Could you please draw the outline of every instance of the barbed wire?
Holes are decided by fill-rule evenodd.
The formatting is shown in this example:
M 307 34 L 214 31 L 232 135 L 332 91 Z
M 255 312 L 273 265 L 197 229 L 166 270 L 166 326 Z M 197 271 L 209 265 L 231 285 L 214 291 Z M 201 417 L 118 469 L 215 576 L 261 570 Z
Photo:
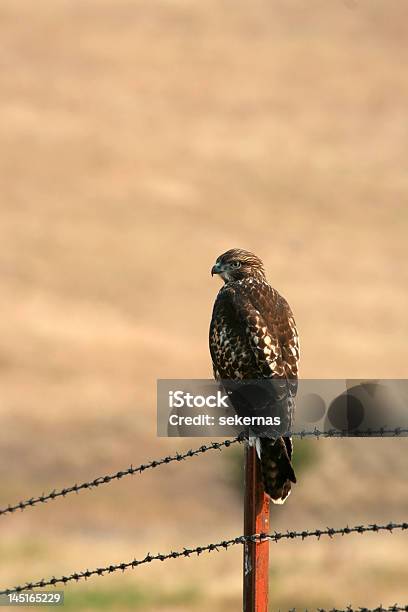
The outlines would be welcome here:
M 356 607 L 358 608 L 353 607 L 350 605 L 343 609 L 333 608 L 329 609 L 319 608 L 316 609 L 316 612 L 408 612 L 408 605 L 403 605 L 395 604 L 387 607 L 383 607 L 381 603 L 380 606 L 376 608 Z M 292 608 L 287 612 L 300 612 L 296 608 Z M 301 612 L 308 612 L 308 609 L 306 609 Z
M 327 611 L 328 612 L 408 612 L 408 605 L 401 605 L 395 604 L 384 608 L 381 604 L 379 607 L 373 609 L 369 609 L 365 607 L 354 608 L 350 606 L 343 610 L 334 608 Z M 316 612 L 326 612 L 324 609 L 319 608 Z
M 41 504 L 60 497 L 65 497 L 72 493 L 77 493 L 82 490 L 95 488 L 130 475 L 140 474 L 147 470 L 172 463 L 176 461 L 179 462 L 188 458 L 199 455 L 211 450 L 219 450 L 230 447 L 232 445 L 243 441 L 243 436 L 238 437 L 220 442 L 212 442 L 207 445 L 203 445 L 196 449 L 192 449 L 185 452 L 167 456 L 135 467 L 131 465 L 127 468 L 111 474 L 100 476 L 90 481 L 72 485 L 58 490 L 55 489 L 51 492 L 27 499 L 0 509 L 0 516 L 11 513 Z
M 72 493 L 78 493 L 82 490 L 95 488 L 130 475 L 140 474 L 147 470 L 199 455 L 211 450 L 222 450 L 245 440 L 245 434 L 240 434 L 239 436 L 219 442 L 212 442 L 207 445 L 203 445 L 196 449 L 191 449 L 185 452 L 167 456 L 135 467 L 131 465 L 127 468 L 112 474 L 107 474 L 79 484 L 75 484 L 58 490 L 55 489 L 48 493 L 29 498 L 7 506 L 0 509 L 0 516 L 13 513 L 27 508 L 46 503 L 60 497 L 65 497 Z M 278 435 L 297 437 L 302 439 L 307 437 L 326 438 L 355 437 L 398 437 L 408 434 L 408 429 L 400 428 L 388 429 L 384 428 L 361 430 L 342 430 L 334 429 L 323 431 L 316 428 L 310 431 L 304 430 L 296 432 L 286 432 Z
M 353 533 L 360 533 L 387 531 L 391 533 L 395 530 L 408 530 L 408 522 L 398 523 L 391 522 L 385 525 L 362 525 L 351 527 L 317 529 L 312 531 L 306 530 L 255 534 L 247 536 L 242 535 L 231 539 L 192 548 L 185 548 L 181 551 L 173 551 L 163 554 L 159 553 L 154 555 L 148 554 L 142 559 L 119 563 L 93 569 L 76 572 L 66 575 L 30 582 L 7 589 L 0 590 L 0 595 L 7 595 L 13 593 L 60 584 L 66 584 L 72 581 L 76 582 L 97 575 L 101 576 L 119 571 L 124 571 L 130 568 L 134 569 L 138 566 L 158 560 L 163 562 L 172 559 L 194 555 L 198 556 L 205 552 L 212 552 L 227 549 L 234 545 L 260 542 L 269 540 L 275 542 L 286 539 L 295 539 L 300 538 L 303 542 L 306 538 L 315 537 L 320 540 L 321 536 L 347 535 Z
M 368 428 L 364 430 L 354 429 L 346 429 L 342 430 L 334 428 L 326 431 L 322 431 L 316 428 L 310 431 L 303 430 L 296 432 L 289 432 L 280 435 L 303 438 L 308 437 L 318 437 L 334 438 L 349 437 L 399 437 L 408 435 L 408 428 L 397 427 L 395 428 L 388 428 L 382 427 L 377 429 L 372 428 Z

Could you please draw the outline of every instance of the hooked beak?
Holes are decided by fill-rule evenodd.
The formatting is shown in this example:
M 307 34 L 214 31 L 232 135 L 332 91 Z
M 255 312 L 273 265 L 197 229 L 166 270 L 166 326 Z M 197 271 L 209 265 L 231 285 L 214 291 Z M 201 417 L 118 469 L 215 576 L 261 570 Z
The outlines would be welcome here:
M 211 276 L 214 276 L 214 274 L 220 274 L 222 270 L 222 267 L 220 263 L 217 263 L 212 267 L 211 272 Z

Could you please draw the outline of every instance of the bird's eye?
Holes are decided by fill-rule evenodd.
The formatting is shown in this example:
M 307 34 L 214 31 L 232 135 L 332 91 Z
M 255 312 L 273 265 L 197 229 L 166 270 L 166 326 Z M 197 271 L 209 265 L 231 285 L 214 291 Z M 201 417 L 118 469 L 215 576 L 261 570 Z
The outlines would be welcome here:
M 235 261 L 231 263 L 231 267 L 234 268 L 239 268 L 241 266 L 241 262 L 239 261 Z

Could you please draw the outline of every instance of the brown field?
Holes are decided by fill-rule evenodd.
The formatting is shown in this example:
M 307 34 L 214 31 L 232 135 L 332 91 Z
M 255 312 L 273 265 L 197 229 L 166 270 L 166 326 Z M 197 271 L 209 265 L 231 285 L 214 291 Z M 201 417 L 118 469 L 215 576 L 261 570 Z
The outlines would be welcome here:
M 192 2 L 187 0 L 2 0 L 0 8 L 0 133 L 1 137 L 0 290 L 0 505 L 199 444 L 197 440 L 158 439 L 155 435 L 155 379 L 211 376 L 206 333 L 218 282 L 208 274 L 217 254 L 234 245 L 253 250 L 264 259 L 270 280 L 292 303 L 301 335 L 303 377 L 406 377 L 408 373 L 408 245 L 408 123 L 407 34 L 408 6 L 404 0 L 252 0 Z M 242 530 L 242 503 L 230 477 L 233 449 L 159 469 L 0 520 L 0 586 L 198 544 L 238 535 Z M 285 507 L 272 509 L 271 528 L 283 530 L 408 519 L 407 439 L 312 441 L 301 450 L 314 459 L 300 471 L 299 483 Z M 408 603 L 406 535 L 367 535 L 317 542 L 271 544 L 271 609 Z M 241 549 L 150 566 L 66 588 L 67 610 L 222 611 L 240 610 Z

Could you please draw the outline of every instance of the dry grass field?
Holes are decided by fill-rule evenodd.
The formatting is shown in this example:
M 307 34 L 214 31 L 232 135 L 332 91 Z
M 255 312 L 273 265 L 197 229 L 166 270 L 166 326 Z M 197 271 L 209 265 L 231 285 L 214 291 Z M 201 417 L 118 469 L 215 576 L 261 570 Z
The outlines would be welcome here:
M 208 0 L 204 3 L 180 0 L 2 0 L 0 8 L 0 200 L 0 505 L 196 445 L 198 440 L 158 439 L 155 435 L 155 386 L 157 378 L 211 377 L 206 333 L 218 281 L 208 274 L 217 255 L 234 245 L 253 250 L 264 259 L 270 280 L 293 304 L 302 340 L 302 375 L 309 377 L 406 377 L 408 373 L 408 242 L 408 82 L 407 3 L 403 0 Z M 198 544 L 238 535 L 242 530 L 242 503 L 229 475 L 233 449 L 172 465 L 0 520 L 0 586 Z M 314 458 L 303 470 L 288 504 L 272 510 L 272 529 L 321 527 L 408 518 L 407 440 L 313 440 L 301 449 Z M 351 536 L 331 541 L 274 543 L 271 550 L 271 609 L 407 603 L 406 535 Z M 66 588 L 67 610 L 231 611 L 240 609 L 241 549 L 150 566 Z

